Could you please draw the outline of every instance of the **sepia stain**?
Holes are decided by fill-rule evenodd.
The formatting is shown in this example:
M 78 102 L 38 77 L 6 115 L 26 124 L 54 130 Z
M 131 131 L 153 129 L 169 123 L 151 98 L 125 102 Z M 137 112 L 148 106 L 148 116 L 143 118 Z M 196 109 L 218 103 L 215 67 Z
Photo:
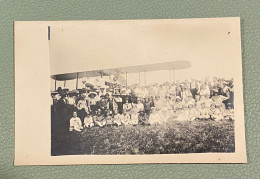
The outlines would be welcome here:
M 230 33 L 231 32 L 228 32 L 228 36 Z

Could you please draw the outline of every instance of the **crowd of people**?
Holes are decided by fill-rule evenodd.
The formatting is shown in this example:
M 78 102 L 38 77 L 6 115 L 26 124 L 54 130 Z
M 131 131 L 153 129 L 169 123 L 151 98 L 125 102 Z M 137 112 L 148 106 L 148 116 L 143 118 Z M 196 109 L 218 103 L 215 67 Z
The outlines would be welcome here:
M 110 86 L 104 87 L 91 85 L 81 89 L 69 91 L 69 89 L 59 87 L 56 91 L 51 93 L 52 115 L 57 121 L 63 121 L 62 125 L 71 131 L 80 131 L 84 128 L 91 128 L 95 126 L 102 127 L 128 125 L 158 125 L 169 122 L 172 120 L 184 121 L 203 120 L 234 120 L 234 80 L 214 77 L 212 81 L 207 78 L 200 80 L 193 79 L 180 82 L 169 83 L 144 85 L 136 84 L 129 86 L 125 86 L 118 84 L 110 84 Z

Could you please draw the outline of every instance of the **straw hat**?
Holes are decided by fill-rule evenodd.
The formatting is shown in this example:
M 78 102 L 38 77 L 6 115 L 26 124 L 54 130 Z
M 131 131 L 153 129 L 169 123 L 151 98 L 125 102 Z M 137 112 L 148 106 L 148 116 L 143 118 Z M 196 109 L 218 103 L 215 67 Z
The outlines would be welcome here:
M 91 95 L 94 95 L 94 98 L 97 94 L 95 92 L 90 92 L 88 95 L 89 98 Z

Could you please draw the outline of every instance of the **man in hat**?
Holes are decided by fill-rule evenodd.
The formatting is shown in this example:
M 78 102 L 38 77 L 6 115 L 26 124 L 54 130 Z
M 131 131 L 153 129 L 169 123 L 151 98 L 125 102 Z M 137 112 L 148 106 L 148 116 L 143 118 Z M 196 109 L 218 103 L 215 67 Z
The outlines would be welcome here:
M 86 112 L 86 117 L 84 119 L 84 127 L 90 128 L 94 126 L 94 122 L 92 117 L 89 112 L 87 114 Z
M 98 103 L 98 108 L 96 108 L 101 110 L 101 114 L 104 115 L 106 113 L 107 107 L 107 101 L 105 99 L 101 99 Z
M 59 94 L 63 91 L 61 87 L 59 87 L 58 86 L 57 91 Z
M 57 101 L 56 106 L 56 110 L 57 116 L 59 123 L 58 125 L 61 126 L 63 126 L 63 129 L 67 129 L 68 125 L 68 120 L 69 120 L 71 116 L 72 115 L 68 113 L 69 111 L 67 109 L 67 105 L 66 94 L 67 96 L 66 92 L 60 92 L 60 94 L 61 98 Z
M 117 103 L 115 101 L 113 96 L 109 96 L 109 98 L 107 100 L 107 109 L 111 110 L 109 111 L 115 111 L 113 110 L 118 109 Z
M 79 132 L 83 129 L 81 120 L 79 120 L 81 119 L 77 117 L 77 112 L 75 111 L 74 110 L 72 118 L 70 120 L 70 125 L 69 130 L 72 131 L 74 130 Z
M 118 111 L 121 115 L 122 113 L 123 108 L 122 97 L 120 95 L 119 91 L 117 90 L 116 89 L 114 96 L 114 101 L 116 102 Z
M 190 92 L 191 92 L 194 99 L 195 99 L 195 96 L 197 93 L 198 84 L 197 84 L 196 80 L 192 79 L 190 85 Z
M 90 92 L 88 95 L 88 103 L 90 111 L 92 114 L 93 115 L 96 113 L 97 109 L 97 102 L 96 98 L 95 98 L 97 94 L 94 92 Z

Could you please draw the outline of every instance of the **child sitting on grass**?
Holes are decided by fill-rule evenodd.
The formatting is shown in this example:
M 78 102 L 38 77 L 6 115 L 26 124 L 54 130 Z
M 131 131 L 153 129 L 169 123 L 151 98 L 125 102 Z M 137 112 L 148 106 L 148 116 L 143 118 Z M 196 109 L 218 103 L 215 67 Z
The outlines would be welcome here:
M 118 112 L 117 108 L 115 111 L 114 109 L 113 121 L 114 119 L 114 125 L 115 123 L 118 127 L 123 124 L 121 123 L 122 117 L 122 115 L 118 113 Z
M 206 106 L 206 105 L 204 101 L 201 103 L 201 107 L 198 113 L 198 118 L 202 120 L 205 120 L 210 118 L 209 111 L 208 107 L 207 109 Z
M 145 125 L 149 125 L 148 121 L 148 117 L 144 110 L 140 110 L 142 111 L 139 111 L 138 120 L 138 124 Z
M 92 116 L 91 117 L 90 113 L 87 113 L 85 118 L 84 119 L 84 127 L 90 128 L 94 126 L 94 122 Z
M 112 126 L 114 123 L 113 119 L 111 115 L 111 113 L 109 109 L 107 109 L 105 115 L 106 122 L 106 126 Z
M 196 119 L 197 117 L 197 110 L 194 108 L 193 103 L 189 103 L 188 106 L 188 116 L 187 114 L 188 120 L 192 121 Z
M 175 115 L 176 119 L 174 120 L 181 121 L 187 121 L 188 119 L 187 114 L 188 116 L 188 109 L 184 110 L 183 111 L 183 106 L 179 105 L 175 107 Z
M 106 121 L 104 117 L 101 113 L 101 111 L 102 110 L 98 109 L 95 123 L 100 127 L 104 127 L 106 125 Z
M 123 110 L 122 119 L 121 120 L 122 124 L 124 124 L 126 126 L 130 124 L 130 116 L 124 108 Z
M 69 130 L 71 131 L 76 130 L 74 131 L 79 131 L 79 132 L 83 129 L 82 124 L 82 123 L 79 117 L 77 117 L 77 113 L 75 110 L 73 113 L 73 116 L 70 120 L 70 126 Z
M 152 107 L 151 109 L 151 113 L 149 117 L 149 123 L 152 125 L 158 125 L 162 123 L 162 120 L 160 114 L 157 112 L 155 107 Z
M 219 121 L 223 119 L 223 117 L 219 109 L 217 107 L 216 109 L 216 104 L 214 103 L 212 103 L 210 107 L 209 114 L 212 120 Z

